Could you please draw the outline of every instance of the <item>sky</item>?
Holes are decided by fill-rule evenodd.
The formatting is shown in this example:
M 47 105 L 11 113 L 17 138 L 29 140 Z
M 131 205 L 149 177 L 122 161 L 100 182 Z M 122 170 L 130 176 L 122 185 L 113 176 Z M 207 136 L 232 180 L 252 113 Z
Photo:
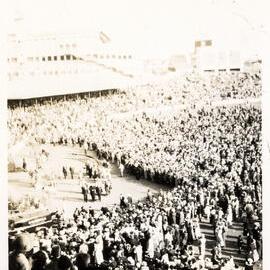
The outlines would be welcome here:
M 219 48 L 240 48 L 247 53 L 259 51 L 262 41 L 270 35 L 265 33 L 268 26 L 266 1 L 262 0 L 166 0 L 139 0 L 135 1 L 127 0 L 25 0 L 11 0 L 9 6 L 9 12 L 8 31 L 23 33 L 87 33 L 103 31 L 109 36 L 115 45 L 135 51 L 139 54 L 143 54 L 151 56 L 163 56 L 193 51 L 194 39 L 212 39 Z

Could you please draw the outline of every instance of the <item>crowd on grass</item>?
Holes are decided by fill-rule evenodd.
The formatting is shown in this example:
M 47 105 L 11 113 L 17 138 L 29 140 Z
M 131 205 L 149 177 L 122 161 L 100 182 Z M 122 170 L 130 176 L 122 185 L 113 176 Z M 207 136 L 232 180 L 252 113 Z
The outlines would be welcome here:
M 160 86 L 147 86 L 122 92 L 114 95 L 92 99 L 67 100 L 52 104 L 35 105 L 11 110 L 9 121 L 10 139 L 12 143 L 24 140 L 26 143 L 79 145 L 87 150 L 96 151 L 99 158 L 118 165 L 122 174 L 134 174 L 138 180 L 142 178 L 172 186 L 171 191 L 162 191 L 154 195 L 149 192 L 146 201 L 133 203 L 130 196 L 122 195 L 120 206 L 111 209 L 103 208 L 99 211 L 88 208 L 76 209 L 71 220 L 63 220 L 60 214 L 57 226 L 42 230 L 35 235 L 35 241 L 27 242 L 28 235 L 20 235 L 10 243 L 10 269 L 53 269 L 63 270 L 76 269 L 80 270 L 93 269 L 138 269 L 142 270 L 161 269 L 241 269 L 235 257 L 240 256 L 245 258 L 245 269 L 249 270 L 262 259 L 262 249 L 261 222 L 262 218 L 261 123 L 261 105 L 244 101 L 240 104 L 213 106 L 211 102 L 217 100 L 255 98 L 260 97 L 260 74 L 230 73 L 202 75 L 193 74 Z M 235 221 L 244 225 L 237 238 L 238 254 L 227 255 L 230 244 L 227 233 Z M 164 106 L 175 106 L 186 105 L 176 110 L 161 110 L 151 113 L 146 109 Z M 210 240 L 202 232 L 202 226 L 208 226 L 213 232 L 214 240 Z M 124 117 L 119 116 L 127 111 Z

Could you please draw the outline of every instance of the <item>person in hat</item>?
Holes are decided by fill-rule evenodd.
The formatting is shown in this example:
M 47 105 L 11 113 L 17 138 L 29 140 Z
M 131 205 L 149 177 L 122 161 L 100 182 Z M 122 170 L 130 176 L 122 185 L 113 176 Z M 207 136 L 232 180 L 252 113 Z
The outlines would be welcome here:
M 149 270 L 149 268 L 146 261 L 143 261 L 141 266 L 140 269 L 141 270 Z
M 242 235 L 239 235 L 237 239 L 238 253 L 241 254 L 243 247 L 244 242 L 243 239 Z
M 84 202 L 88 202 L 88 187 L 86 181 L 82 181 L 81 185 L 81 189 L 83 196 Z
M 61 255 L 61 250 L 60 245 L 54 245 L 53 247 L 52 245 L 51 255 L 50 259 L 51 259 L 50 263 L 46 266 L 46 270 L 58 270 L 58 261 Z
M 75 264 L 77 266 L 78 270 L 87 270 L 89 269 L 90 261 L 90 255 L 86 253 L 79 253 L 78 255 L 77 253 Z
M 122 162 L 121 162 L 119 166 L 120 176 L 123 177 L 124 175 L 124 170 L 125 168 Z
M 95 202 L 96 192 L 96 188 L 94 186 L 90 185 L 89 190 L 90 190 L 90 194 L 93 202 L 94 200 Z
M 43 251 L 41 250 L 32 255 L 33 262 L 32 260 L 32 266 L 31 270 L 44 270 L 47 264 L 48 259 L 48 255 Z
M 64 255 L 62 255 L 58 260 L 58 269 L 61 270 L 72 270 L 72 266 L 73 266 L 71 262 L 71 261 L 68 256 Z
M 206 239 L 204 234 L 201 234 L 201 235 L 198 241 L 199 241 L 199 252 L 203 259 L 205 257 L 205 253 Z
M 20 234 L 22 235 L 18 235 L 14 243 L 14 250 L 9 256 L 9 270 L 29 270 L 31 269 L 30 264 L 26 256 L 26 253 L 31 250 L 29 235 L 25 234 Z
M 71 179 L 74 179 L 74 169 L 71 165 L 69 168 L 69 169 L 71 177 Z
M 94 248 L 95 262 L 98 266 L 99 265 L 104 262 L 103 253 L 103 240 L 102 235 L 100 231 L 97 231 L 95 232 L 96 238 L 94 246 Z
M 98 184 L 96 187 L 96 193 L 98 197 L 99 201 L 101 201 L 101 191 L 102 193 L 101 188 Z
M 64 178 L 65 180 L 67 177 L 67 170 L 65 166 L 63 166 L 62 170 Z
M 212 254 L 212 263 L 215 264 L 220 264 L 222 258 L 221 249 L 221 247 L 219 243 L 218 245 L 217 245 L 213 248 L 211 252 Z
M 248 258 L 245 263 L 245 270 L 253 270 L 254 268 L 253 267 L 254 263 L 252 259 L 250 258 Z
M 22 166 L 24 171 L 28 170 L 27 169 L 27 165 L 25 157 L 23 157 L 23 166 Z

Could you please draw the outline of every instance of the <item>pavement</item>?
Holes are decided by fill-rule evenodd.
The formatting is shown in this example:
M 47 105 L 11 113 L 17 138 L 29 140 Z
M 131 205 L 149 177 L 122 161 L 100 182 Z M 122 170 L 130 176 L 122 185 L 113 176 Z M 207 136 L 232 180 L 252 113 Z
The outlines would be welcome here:
M 158 192 L 161 188 L 166 189 L 164 186 L 144 180 L 136 180 L 135 177 L 128 175 L 124 175 L 124 177 L 120 177 L 120 173 L 116 165 L 112 164 L 111 172 L 112 178 L 112 189 L 110 194 L 102 197 L 101 201 L 90 202 L 86 203 L 83 201 L 83 197 L 77 176 L 79 171 L 83 169 L 85 162 L 91 159 L 93 160 L 97 160 L 96 155 L 93 151 L 88 151 L 86 156 L 82 148 L 69 146 L 59 146 L 45 145 L 41 147 L 49 153 L 48 160 L 43 164 L 42 175 L 55 175 L 60 178 L 55 181 L 57 187 L 44 190 L 38 190 L 33 187 L 30 178 L 26 172 L 13 172 L 8 174 L 8 179 L 9 183 L 8 188 L 10 197 L 16 200 L 28 195 L 34 196 L 41 199 L 46 202 L 46 207 L 51 210 L 60 209 L 64 209 L 67 215 L 70 216 L 73 212 L 75 208 L 88 205 L 95 209 L 105 206 L 109 207 L 116 204 L 119 204 L 121 194 L 128 194 L 132 195 L 134 201 L 144 199 L 149 188 L 153 193 Z M 63 179 L 62 170 L 63 165 L 67 167 L 73 166 L 75 170 L 75 174 L 74 179 L 71 179 L 69 174 L 67 180 Z M 34 162 L 32 156 L 26 156 L 26 158 L 30 163 Z

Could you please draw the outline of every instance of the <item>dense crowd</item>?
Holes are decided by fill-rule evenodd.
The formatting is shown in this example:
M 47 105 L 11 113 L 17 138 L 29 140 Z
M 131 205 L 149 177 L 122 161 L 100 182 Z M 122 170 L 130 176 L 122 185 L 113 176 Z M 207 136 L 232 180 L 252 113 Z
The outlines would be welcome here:
M 121 172 L 134 174 L 137 179 L 143 178 L 173 186 L 171 191 L 162 191 L 156 195 L 149 193 L 145 202 L 133 203 L 130 197 L 122 196 L 120 206 L 111 209 L 103 208 L 99 211 L 83 208 L 75 210 L 72 220 L 62 220 L 60 215 L 58 225 L 54 228 L 48 228 L 38 234 L 36 246 L 27 247 L 26 239 L 20 235 L 11 246 L 10 261 L 10 269 L 57 269 L 61 270 L 76 269 L 138 269 L 142 270 L 161 269 L 239 269 L 233 257 L 226 257 L 222 253 L 226 245 L 227 233 L 234 221 L 243 222 L 243 231 L 238 238 L 238 251 L 246 256 L 245 269 L 250 270 L 262 257 L 261 222 L 262 218 L 261 125 L 261 110 L 259 104 L 250 104 L 211 106 L 208 101 L 220 100 L 234 98 L 260 97 L 260 76 L 240 73 L 232 74 L 209 74 L 202 78 L 196 73 L 168 84 L 154 87 L 146 86 L 121 93 L 116 95 L 85 100 L 65 101 L 54 104 L 36 105 L 25 108 L 18 108 L 11 111 L 9 120 L 10 140 L 12 144 L 23 140 L 27 143 L 42 143 L 79 145 L 87 150 L 95 150 L 99 158 L 118 163 Z M 156 114 L 149 113 L 144 109 L 161 106 L 173 106 L 185 103 L 189 106 L 173 111 L 160 111 Z M 215 241 L 209 244 L 201 230 L 200 222 L 210 224 L 215 236 Z M 16 268 L 15 264 L 19 260 L 26 268 Z M 206 254 L 207 243 L 211 251 L 210 256 Z M 203 106 L 193 106 L 200 101 L 205 102 Z M 124 117 L 119 117 L 121 112 L 130 112 Z
M 159 84 L 150 84 L 143 86 L 139 86 L 128 89 L 123 89 L 117 94 L 92 98 L 88 98 L 62 101 L 48 102 L 42 105 L 38 104 L 26 107 L 18 107 L 9 111 L 9 116 L 8 127 L 10 132 L 9 137 L 9 147 L 10 147 L 21 141 L 33 141 L 53 143 L 58 141 L 67 142 L 77 142 L 77 138 L 87 138 L 89 129 L 93 123 L 99 122 L 112 115 L 125 112 L 132 112 L 143 111 L 150 108 L 159 109 L 165 107 L 195 104 L 201 101 L 207 102 L 208 101 L 223 100 L 229 98 L 235 99 L 238 98 L 261 97 L 261 83 L 260 74 L 237 73 L 203 74 L 192 73 L 182 77 L 173 79 Z
M 181 177 L 194 177 L 199 176 L 203 178 L 216 180 L 221 177 L 230 180 L 238 180 L 243 177 L 247 181 L 255 177 L 257 182 L 261 174 L 260 170 L 261 158 L 261 116 L 260 109 L 249 105 L 239 105 L 227 107 L 213 107 L 190 111 L 185 111 L 175 116 L 169 115 L 148 116 L 144 114 L 125 121 L 118 120 L 109 122 L 106 126 L 93 131 L 96 135 L 95 146 L 104 158 L 121 160 L 127 170 L 133 172 L 138 178 L 143 177 L 155 181 L 167 182 L 173 186 Z
M 244 219 L 244 227 L 243 234 L 248 237 L 246 245 L 240 236 L 238 240 L 239 251 L 247 253 L 247 263 L 252 262 L 251 266 L 261 258 L 262 243 L 260 221 L 261 215 L 251 191 L 240 185 L 233 186 L 222 183 L 203 182 L 199 179 L 191 181 L 183 181 L 175 188 L 168 192 L 162 191 L 156 195 L 152 195 L 150 191 L 145 202 L 133 203 L 128 200 L 122 200 L 120 206 L 111 209 L 103 208 L 99 211 L 86 208 L 76 209 L 71 220 L 63 220 L 60 214 L 58 225 L 53 228 L 48 228 L 41 231 L 36 235 L 36 240 L 29 245 L 23 236 L 19 236 L 10 247 L 13 251 L 10 255 L 10 269 L 57 269 L 61 270 L 76 269 L 196 269 L 240 269 L 232 257 L 222 256 L 222 250 L 226 245 L 226 234 L 233 221 Z M 200 228 L 201 221 L 211 224 L 216 239 L 212 245 L 211 255 L 206 257 L 206 239 Z M 14 262 L 20 262 L 26 268 L 15 268 Z M 260 193 L 255 195 L 260 197 Z

